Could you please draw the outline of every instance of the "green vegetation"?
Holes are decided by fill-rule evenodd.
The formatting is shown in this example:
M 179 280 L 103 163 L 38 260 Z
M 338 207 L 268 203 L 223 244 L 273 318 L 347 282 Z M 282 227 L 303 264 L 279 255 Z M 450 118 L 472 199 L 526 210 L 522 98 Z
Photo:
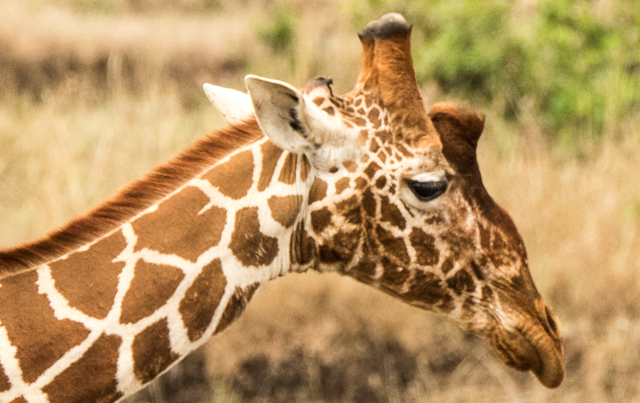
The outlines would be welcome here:
M 444 94 L 490 105 L 508 119 L 518 119 L 523 102 L 532 102 L 541 121 L 544 133 L 566 146 L 586 140 L 599 138 L 605 133 L 618 133 L 626 118 L 640 107 L 640 4 L 633 1 L 599 1 L 600 8 L 596 8 L 594 2 L 585 0 L 541 0 L 528 5 L 527 2 L 467 0 L 459 1 L 425 0 L 403 4 L 394 0 L 356 0 L 350 8 L 357 26 L 387 10 L 394 9 L 405 13 L 414 24 L 414 31 L 420 41 L 414 50 L 418 80 L 423 84 L 435 81 Z
M 283 52 L 290 48 L 295 37 L 294 16 L 291 11 L 287 7 L 280 5 L 282 6 L 277 7 L 273 19 L 259 26 L 258 31 L 260 39 L 276 52 Z

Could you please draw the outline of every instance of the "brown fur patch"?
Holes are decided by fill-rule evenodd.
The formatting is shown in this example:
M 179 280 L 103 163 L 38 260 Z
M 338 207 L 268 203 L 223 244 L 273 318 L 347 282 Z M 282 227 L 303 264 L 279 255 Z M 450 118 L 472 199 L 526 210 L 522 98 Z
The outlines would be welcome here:
M 369 217 L 375 217 L 376 213 L 376 201 L 374 196 L 372 192 L 368 189 L 363 192 L 362 201 L 362 205 L 365 212 Z
M 311 219 L 311 224 L 313 229 L 315 233 L 319 233 L 323 231 L 331 222 L 332 214 L 326 207 L 321 208 L 323 209 L 312 211 L 310 215 Z
M 243 289 L 236 287 L 234 294 L 230 299 L 220 319 L 214 332 L 215 335 L 221 332 L 225 329 L 239 317 L 254 294 L 260 285 L 260 283 L 255 283 L 248 286 Z
M 380 146 L 378 142 L 375 138 L 372 138 L 370 143 L 369 150 L 371 153 L 375 154 L 380 148 Z
M 408 280 L 410 276 L 410 272 L 406 268 L 399 266 L 395 264 L 385 257 L 382 257 L 381 261 L 384 271 L 381 280 L 382 283 L 389 287 L 396 289 L 404 284 Z
M 361 233 L 358 229 L 350 231 L 340 231 L 334 236 L 332 241 L 333 247 L 336 251 L 340 261 L 346 262 L 350 261 L 352 257 L 355 252 L 359 242 Z
M 377 155 L 378 159 L 384 164 L 386 162 L 387 156 L 385 152 L 384 151 L 380 151 Z
M 342 164 L 348 172 L 353 173 L 357 170 L 357 165 L 354 161 L 350 160 L 345 160 L 347 161 L 343 161 Z
M 481 297 L 483 302 L 487 304 L 492 304 L 495 299 L 493 291 L 486 285 L 482 287 L 481 292 L 482 290 L 482 295 Z
M 340 194 L 349 187 L 349 185 L 350 179 L 347 177 L 346 177 L 339 179 L 335 184 L 335 192 L 336 194 Z
M 231 126 L 199 140 L 167 163 L 156 168 L 144 177 L 128 186 L 117 195 L 86 215 L 72 221 L 60 230 L 50 234 L 47 238 L 15 248 L 0 252 L 0 272 L 13 273 L 33 267 L 61 256 L 115 229 L 164 197 L 223 158 L 231 152 L 264 137 L 256 121 L 253 119 L 236 126 Z
M 363 172 L 371 179 L 375 176 L 374 175 L 382 168 L 374 161 L 372 161 Z
M 312 101 L 315 105 L 319 107 L 319 106 L 323 104 L 325 99 L 324 97 L 317 97 L 312 100 Z
M 28 403 L 26 399 L 23 397 L 19 397 L 15 399 L 10 402 L 11 403 Z
M 447 258 L 443 263 L 441 266 L 441 270 L 443 274 L 446 274 L 454 268 L 454 262 L 452 258 L 451 257 L 447 257 Z
M 348 222 L 354 224 L 360 224 L 362 221 L 360 200 L 356 194 L 336 204 L 337 209 L 339 214 L 345 217 Z
M 476 304 L 475 305 L 471 296 L 467 296 L 464 301 L 461 310 L 461 320 L 464 321 L 469 321 L 475 316 L 475 312 Z
M 302 196 L 298 195 L 282 196 L 273 196 L 268 199 L 268 203 L 273 219 L 282 225 L 283 227 L 288 228 L 294 224 L 300 212 L 302 201 Z
M 232 157 L 227 162 L 218 165 L 203 175 L 202 178 L 209 181 L 213 186 L 217 187 L 222 194 L 235 200 L 241 199 L 242 197 L 246 196 L 253 183 L 254 164 L 252 150 L 246 150 Z
M 358 190 L 363 190 L 368 185 L 368 181 L 361 177 L 357 177 L 359 178 L 356 178 L 354 182 L 355 182 L 356 188 Z
M 24 381 L 29 383 L 34 381 L 48 368 L 59 359 L 70 349 L 84 340 L 91 333 L 83 324 L 67 319 L 59 320 L 55 317 L 46 295 L 38 293 L 38 288 L 35 283 L 38 277 L 37 272 L 33 271 L 2 279 L 0 290 L 0 321 L 6 330 L 10 341 L 17 349 L 16 357 L 22 369 Z
M 306 156 L 307 155 L 302 155 L 302 160 L 300 166 L 300 178 L 301 182 L 305 183 L 309 175 L 311 169 L 311 165 Z
M 385 176 L 381 176 L 376 180 L 375 184 L 378 189 L 383 189 L 385 186 L 387 182 L 387 178 Z
M 142 260 L 138 260 L 135 265 L 134 274 L 131 284 L 123 299 L 120 320 L 120 324 L 135 323 L 144 318 L 154 313 L 158 308 L 162 307 L 173 294 L 184 277 L 184 273 L 179 269 L 172 266 L 149 263 Z
M 328 245 L 320 245 L 318 249 L 318 253 L 320 261 L 324 263 L 334 263 L 340 261 L 341 259 L 340 255 L 335 249 Z
M 382 245 L 384 249 L 388 256 L 392 256 L 398 259 L 398 261 L 405 265 L 409 263 L 409 257 L 407 249 L 403 239 L 394 237 L 391 232 L 386 230 L 379 225 L 376 228 L 376 233 L 378 240 Z
M 393 140 L 393 136 L 391 132 L 387 130 L 382 130 L 375 133 L 377 134 L 377 138 L 380 140 L 383 145 L 389 143 Z
M 270 141 L 266 141 L 261 147 L 262 157 L 262 167 L 257 187 L 258 191 L 264 191 L 270 183 L 276 168 L 276 166 L 280 158 L 283 151 Z
M 339 168 L 335 166 L 334 166 L 329 169 L 329 173 L 334 173 L 338 172 Z
M 308 203 L 309 205 L 317 201 L 323 200 L 326 196 L 328 186 L 326 182 L 320 179 L 316 178 L 313 183 L 310 189 L 309 194 Z
M 126 241 L 120 230 L 92 245 L 88 250 L 73 253 L 66 259 L 56 261 L 50 265 L 52 278 L 54 279 L 56 288 L 68 301 L 71 306 L 90 316 L 100 319 L 105 318 L 113 306 L 115 296 L 117 291 L 118 277 L 125 265 L 124 262 L 112 262 L 126 248 Z
M 327 107 L 322 110 L 325 111 L 328 115 L 333 116 L 335 115 L 335 109 L 331 106 Z
M 303 265 L 312 261 L 317 253 L 315 242 L 313 238 L 309 237 L 304 227 L 304 223 L 300 222 L 296 227 L 291 238 L 290 243 L 291 263 Z
M 267 265 L 271 263 L 278 253 L 278 244 L 276 238 L 264 235 L 260 230 L 260 225 L 258 215 L 258 207 L 246 207 L 237 211 L 235 217 L 234 229 L 229 246 L 234 255 L 244 267 Z
M 135 233 L 139 237 L 135 247 L 136 251 L 146 248 L 165 254 L 174 254 L 194 262 L 204 252 L 219 243 L 226 221 L 226 210 L 216 206 L 212 206 L 205 211 L 199 214 L 203 207 L 210 202 L 209 197 L 196 187 L 188 187 L 160 203 L 157 210 L 142 216 L 132 223 Z
M 447 284 L 457 295 L 461 295 L 464 292 L 473 292 L 475 289 L 475 284 L 473 279 L 471 275 L 464 269 L 459 269 L 452 278 L 447 279 Z
M 369 137 L 369 133 L 368 130 L 362 129 L 364 130 L 360 130 L 357 140 L 357 144 L 361 147 L 365 145 Z
M 478 225 L 478 227 L 480 238 L 480 242 L 481 248 L 485 251 L 489 251 L 491 248 L 491 231 L 483 225 Z
M 0 392 L 3 392 L 8 390 L 12 387 L 11 386 L 9 379 L 6 374 L 4 370 L 4 368 L 0 363 Z
M 402 295 L 412 301 L 420 301 L 427 304 L 433 305 L 439 303 L 446 305 L 451 303 L 452 298 L 446 290 L 442 281 L 433 273 L 420 271 L 415 271 L 415 274 L 408 292 Z
M 227 282 L 222 270 L 220 259 L 216 259 L 204 267 L 193 283 L 186 292 L 184 298 L 180 301 L 179 310 L 190 341 L 193 342 L 200 339 L 210 324 L 217 308 L 224 293 Z
M 485 278 L 485 276 L 482 269 L 482 266 L 478 263 L 474 261 L 470 261 L 470 266 L 473 272 L 478 280 L 483 281 Z
M 404 217 L 396 205 L 392 203 L 390 203 L 388 197 L 383 195 L 381 198 L 381 221 L 390 223 L 390 224 L 395 226 L 402 230 L 404 230 L 406 226 L 406 221 Z
M 297 162 L 298 156 L 293 153 L 287 153 L 283 166 L 282 166 L 278 180 L 282 183 L 291 185 L 296 182 L 296 178 Z
M 42 388 L 43 392 L 47 394 L 51 403 L 85 402 L 91 401 L 104 402 L 112 402 L 123 396 L 117 389 L 116 373 L 117 369 L 118 351 L 122 341 L 119 336 L 102 334 L 94 343 L 83 356 L 54 378 L 52 382 Z
M 163 318 L 152 324 L 136 335 L 132 343 L 133 369 L 135 377 L 143 383 L 149 382 L 162 372 L 180 356 L 172 351 L 171 348 L 168 324 L 168 320 Z
M 360 262 L 353 268 L 349 274 L 353 275 L 356 278 L 360 280 L 369 280 L 364 282 L 369 282 L 375 277 L 376 271 L 376 265 L 374 262 L 366 260 Z
M 404 156 L 408 158 L 410 158 L 414 156 L 415 155 L 401 144 L 398 144 L 396 147 L 399 152 Z
M 426 233 L 419 228 L 413 228 L 409 237 L 411 244 L 415 250 L 418 264 L 425 266 L 431 266 L 437 264 L 439 260 L 439 252 L 435 246 L 435 238 L 431 235 Z
M 380 115 L 380 111 L 376 108 L 372 108 L 369 112 L 367 117 L 372 124 L 375 129 L 379 128 L 381 124 Z
M 355 116 L 350 119 L 352 123 L 356 125 L 358 127 L 366 127 L 367 125 L 367 120 L 359 116 Z

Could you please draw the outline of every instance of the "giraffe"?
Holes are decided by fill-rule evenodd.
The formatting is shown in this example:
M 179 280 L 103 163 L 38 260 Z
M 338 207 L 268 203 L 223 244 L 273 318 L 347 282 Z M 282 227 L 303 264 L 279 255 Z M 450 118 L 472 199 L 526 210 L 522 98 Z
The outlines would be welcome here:
M 483 186 L 476 156 L 476 146 L 485 124 L 482 115 L 450 103 L 438 103 L 427 113 L 417 88 L 410 51 L 410 26 L 400 14 L 391 13 L 369 23 L 359 35 L 363 50 L 362 69 L 354 90 L 341 96 L 333 95 L 331 79 L 317 78 L 299 90 L 286 83 L 250 75 L 245 78 L 248 94 L 205 84 L 205 92 L 230 124 L 201 140 L 97 208 L 40 240 L 0 252 L 0 402 L 114 402 L 134 393 L 236 320 L 261 284 L 289 272 L 332 271 L 352 277 L 415 306 L 447 315 L 466 329 L 488 339 L 498 357 L 509 367 L 533 373 L 545 387 L 557 387 L 565 377 L 558 319 L 539 294 L 530 275 L 524 243 L 508 214 L 492 200 Z

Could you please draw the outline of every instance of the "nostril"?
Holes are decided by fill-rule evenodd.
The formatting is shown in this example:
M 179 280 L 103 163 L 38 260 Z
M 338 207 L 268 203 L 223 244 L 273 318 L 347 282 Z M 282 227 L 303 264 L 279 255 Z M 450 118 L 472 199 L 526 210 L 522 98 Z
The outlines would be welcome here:
M 558 333 L 558 328 L 556 323 L 548 307 L 545 307 L 546 319 L 548 325 L 550 329 L 552 334 L 554 334 L 554 335 Z

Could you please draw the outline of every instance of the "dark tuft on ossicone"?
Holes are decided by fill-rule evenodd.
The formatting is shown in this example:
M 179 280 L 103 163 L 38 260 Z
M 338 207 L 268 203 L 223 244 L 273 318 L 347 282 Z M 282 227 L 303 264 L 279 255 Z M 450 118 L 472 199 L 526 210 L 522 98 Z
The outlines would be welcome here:
M 377 38 L 382 38 L 380 39 L 389 38 L 395 36 L 405 36 L 411 31 L 412 25 L 408 24 L 404 17 L 397 13 L 389 13 L 376 20 L 369 22 L 364 30 L 358 34 L 362 41 L 368 41 Z

